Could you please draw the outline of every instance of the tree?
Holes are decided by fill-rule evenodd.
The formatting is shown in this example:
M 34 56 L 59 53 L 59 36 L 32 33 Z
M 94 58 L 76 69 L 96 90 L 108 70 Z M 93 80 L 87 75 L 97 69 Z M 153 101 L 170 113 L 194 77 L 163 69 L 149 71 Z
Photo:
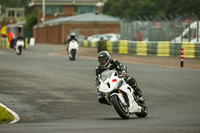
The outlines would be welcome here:
M 32 29 L 33 26 L 37 24 L 37 12 L 35 9 L 32 13 L 27 16 L 26 17 L 26 26 L 28 29 Z
M 30 14 L 26 16 L 26 23 L 25 30 L 24 31 L 27 36 L 28 37 L 32 37 L 33 35 L 33 26 L 37 24 L 37 11 L 36 10 L 32 10 L 34 11 Z
M 2 13 L 4 13 L 6 8 L 11 7 L 26 7 L 31 0 L 0 0 L 0 4 L 2 9 Z
M 200 19 L 200 7 L 199 9 L 200 1 L 198 0 L 117 0 L 119 1 L 113 0 L 107 0 L 105 4 L 103 12 L 110 15 L 122 18 L 142 17 L 143 16 L 157 16 L 161 18 L 164 17 L 171 15 L 174 16 L 178 14 L 180 15 L 187 14 L 196 14 Z

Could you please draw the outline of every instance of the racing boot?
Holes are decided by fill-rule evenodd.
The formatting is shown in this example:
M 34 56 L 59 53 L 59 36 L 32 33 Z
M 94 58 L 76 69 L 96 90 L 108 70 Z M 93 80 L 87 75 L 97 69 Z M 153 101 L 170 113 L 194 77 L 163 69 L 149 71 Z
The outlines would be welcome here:
M 144 101 L 142 96 L 143 96 L 142 92 L 139 88 L 135 79 L 130 76 L 128 76 L 125 78 L 126 82 L 127 83 L 134 89 L 134 93 L 137 98 L 138 96 L 138 100 L 142 102 Z
M 141 96 L 143 96 L 142 92 L 137 85 L 137 84 L 131 87 L 134 89 L 135 93 L 134 92 L 135 96 L 137 96 L 140 103 L 143 103 L 144 101 L 143 97 Z

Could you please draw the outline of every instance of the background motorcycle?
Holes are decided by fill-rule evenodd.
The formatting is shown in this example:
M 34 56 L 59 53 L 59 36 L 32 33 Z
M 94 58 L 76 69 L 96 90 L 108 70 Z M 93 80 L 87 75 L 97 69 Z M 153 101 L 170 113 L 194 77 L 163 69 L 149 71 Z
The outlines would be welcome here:
M 17 55 L 21 55 L 22 53 L 22 47 L 23 49 L 25 44 L 23 39 L 17 39 L 15 48 Z
M 140 103 L 138 99 L 139 98 L 134 95 L 134 91 L 131 86 L 128 85 L 123 78 L 119 75 L 118 74 L 116 70 L 107 70 L 103 72 L 102 72 L 99 78 L 100 82 L 99 88 L 99 92 L 102 93 L 108 105 L 113 105 L 116 111 L 122 119 L 128 119 L 130 118 L 130 114 L 134 114 L 138 117 L 146 117 L 148 113 L 147 107 L 145 103 Z
M 78 51 L 78 47 L 79 45 L 77 41 L 75 40 L 71 40 L 69 43 L 67 50 L 67 51 L 69 55 L 69 59 L 71 60 L 75 60 L 77 51 Z

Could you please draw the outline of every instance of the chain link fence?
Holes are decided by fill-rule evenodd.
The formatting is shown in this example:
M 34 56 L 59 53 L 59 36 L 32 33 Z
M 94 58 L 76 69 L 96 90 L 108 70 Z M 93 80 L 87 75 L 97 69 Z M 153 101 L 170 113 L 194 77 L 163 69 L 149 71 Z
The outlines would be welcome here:
M 188 26 L 192 24 L 192 23 L 200 21 L 198 19 L 194 14 L 193 16 L 186 16 L 188 17 L 183 16 L 179 16 L 178 18 L 157 20 L 155 19 L 156 20 L 151 19 L 151 20 L 146 19 L 140 20 L 136 19 L 130 20 L 121 20 L 120 24 L 121 26 L 121 30 L 120 28 L 121 34 L 121 39 L 123 40 L 142 41 L 171 41 L 176 38 L 176 37 L 181 36 L 181 41 L 184 41 L 184 35 L 182 35 L 182 32 L 188 27 L 189 27 L 189 31 L 188 32 L 186 36 L 185 34 L 185 38 L 190 41 L 191 40 L 195 37 L 199 36 L 199 27 L 198 22 L 195 30 L 191 27 Z

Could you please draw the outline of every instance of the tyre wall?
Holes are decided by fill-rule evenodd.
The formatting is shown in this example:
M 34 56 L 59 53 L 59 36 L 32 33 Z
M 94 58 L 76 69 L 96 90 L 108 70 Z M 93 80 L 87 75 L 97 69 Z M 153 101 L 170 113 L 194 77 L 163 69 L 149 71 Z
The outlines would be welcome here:
M 110 52 L 110 53 L 129 54 L 145 56 L 149 55 L 164 56 L 180 56 L 181 52 L 181 48 L 184 48 L 184 57 L 187 58 L 200 58 L 200 44 L 196 43 L 184 42 L 180 43 L 176 43 L 165 41 L 153 42 L 137 41 L 133 41 L 121 40 L 116 42 L 106 41 L 104 42 L 106 43 L 94 42 L 90 42 L 86 40 L 82 43 L 83 48 L 84 47 L 86 47 L 97 48 L 99 52 L 100 51 L 106 50 Z

